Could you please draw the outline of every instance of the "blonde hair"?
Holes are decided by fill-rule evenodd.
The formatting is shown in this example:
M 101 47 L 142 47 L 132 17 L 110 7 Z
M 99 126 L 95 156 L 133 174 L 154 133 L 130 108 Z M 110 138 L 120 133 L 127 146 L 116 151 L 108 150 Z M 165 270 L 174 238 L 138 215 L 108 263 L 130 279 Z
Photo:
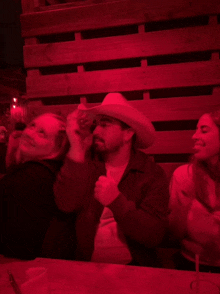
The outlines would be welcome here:
M 50 113 L 45 113 L 41 115 L 40 115 L 34 119 L 44 116 L 48 116 L 51 117 L 55 119 L 59 122 L 59 129 L 55 138 L 55 147 L 56 151 L 52 154 L 46 157 L 41 158 L 41 160 L 46 159 L 60 160 L 63 161 L 68 151 L 70 146 L 68 138 L 66 132 L 66 123 L 65 119 L 61 116 L 56 114 Z M 16 164 L 22 163 L 22 157 L 20 153 L 19 148 L 16 153 Z
M 52 157 L 52 159 L 59 160 L 64 160 L 65 157 L 69 149 L 70 145 L 66 132 L 66 120 L 61 116 L 56 114 L 50 113 L 46 113 L 43 115 L 47 115 L 52 117 L 59 121 L 59 125 L 60 127 L 58 131 L 57 135 L 55 139 L 55 145 L 57 149 L 57 151 Z

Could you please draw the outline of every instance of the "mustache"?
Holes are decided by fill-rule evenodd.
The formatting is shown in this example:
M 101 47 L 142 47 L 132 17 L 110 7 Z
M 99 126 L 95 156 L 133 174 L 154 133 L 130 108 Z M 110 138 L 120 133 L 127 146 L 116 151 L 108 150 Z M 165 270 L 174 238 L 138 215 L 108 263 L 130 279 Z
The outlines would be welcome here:
M 98 135 L 94 135 L 93 137 L 93 141 L 97 140 L 104 143 L 104 140 L 100 137 Z

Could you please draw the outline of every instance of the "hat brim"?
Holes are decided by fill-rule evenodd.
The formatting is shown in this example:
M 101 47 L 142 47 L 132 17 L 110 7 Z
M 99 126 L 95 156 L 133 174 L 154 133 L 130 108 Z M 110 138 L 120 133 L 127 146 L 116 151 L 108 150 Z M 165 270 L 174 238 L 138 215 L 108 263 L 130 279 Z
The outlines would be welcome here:
M 94 107 L 88 108 L 84 107 L 80 109 L 90 112 L 95 115 L 101 114 L 109 116 L 117 119 L 125 123 L 129 126 L 135 131 L 136 135 L 136 147 L 141 149 L 145 149 L 149 147 L 153 144 L 155 137 L 155 130 L 150 120 L 143 114 L 136 109 L 132 107 L 118 104 L 107 104 L 105 105 L 101 105 Z

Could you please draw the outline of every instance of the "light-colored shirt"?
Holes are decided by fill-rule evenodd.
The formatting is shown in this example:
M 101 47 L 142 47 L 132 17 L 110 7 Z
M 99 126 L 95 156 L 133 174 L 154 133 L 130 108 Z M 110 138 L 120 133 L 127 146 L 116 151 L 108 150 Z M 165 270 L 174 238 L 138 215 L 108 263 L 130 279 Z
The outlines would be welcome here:
M 94 247 L 94 251 L 91 260 L 94 262 L 99 262 L 121 264 L 128 264 L 132 259 L 129 249 L 126 243 L 126 240 L 124 235 L 114 218 L 112 211 L 108 207 L 104 207 L 103 213 L 102 213 L 96 234 L 95 238 Z M 107 175 L 112 177 L 117 184 L 119 183 L 127 165 L 127 162 L 125 165 L 117 167 L 113 167 L 106 164 Z
M 207 201 L 212 209 L 208 209 L 196 195 L 195 187 L 193 179 L 192 164 L 187 164 L 176 169 L 171 180 L 170 189 L 170 210 L 169 223 L 171 232 L 180 240 L 182 245 L 181 252 L 184 257 L 192 261 L 195 261 L 195 254 L 200 254 L 200 263 L 202 264 L 214 266 L 220 266 L 220 206 L 219 183 L 214 182 L 206 173 L 204 180 L 206 181 L 207 197 Z

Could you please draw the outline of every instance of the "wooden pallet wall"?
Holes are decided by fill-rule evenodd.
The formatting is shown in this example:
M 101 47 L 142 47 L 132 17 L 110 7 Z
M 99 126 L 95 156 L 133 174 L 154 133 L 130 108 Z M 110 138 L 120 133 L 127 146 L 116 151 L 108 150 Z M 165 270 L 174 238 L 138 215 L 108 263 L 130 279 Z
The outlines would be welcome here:
M 188 160 L 188 156 L 192 151 L 192 136 L 198 119 L 204 112 L 208 112 L 220 107 L 220 2 L 215 0 L 208 1 L 204 0 L 172 0 L 168 1 L 158 0 L 153 1 L 145 0 L 103 1 L 81 2 L 81 6 L 72 3 L 45 5 L 45 1 L 33 1 L 23 0 L 23 12 L 21 16 L 22 34 L 25 40 L 24 53 L 24 60 L 27 71 L 26 85 L 27 89 L 26 97 L 29 101 L 29 116 L 32 117 L 43 112 L 52 111 L 65 116 L 76 108 L 80 100 L 85 101 L 92 105 L 101 102 L 107 93 L 115 91 L 122 92 L 129 99 L 132 104 L 148 116 L 152 121 L 157 131 L 157 137 L 154 145 L 145 152 L 155 155 L 155 160 L 165 165 L 169 173 L 179 164 Z

